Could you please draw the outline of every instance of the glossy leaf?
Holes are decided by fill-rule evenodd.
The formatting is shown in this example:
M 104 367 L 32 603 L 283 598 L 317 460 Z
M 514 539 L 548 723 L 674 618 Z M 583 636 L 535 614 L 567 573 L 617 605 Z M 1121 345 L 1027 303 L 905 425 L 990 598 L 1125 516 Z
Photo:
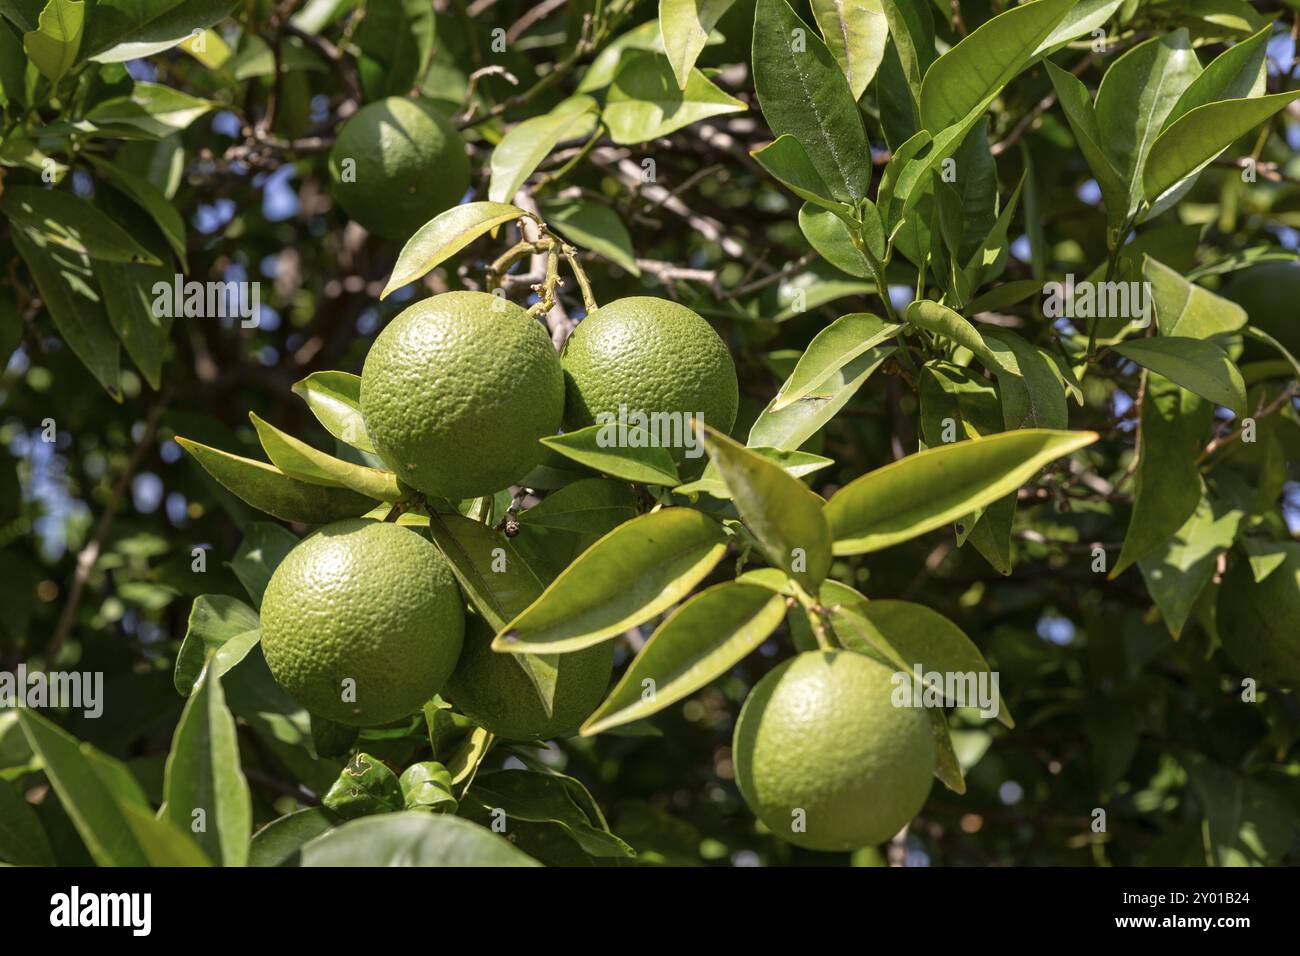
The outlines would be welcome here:
M 1219 334 L 1240 329 L 1247 323 L 1246 311 L 1240 305 L 1219 296 L 1187 280 L 1177 271 L 1147 256 L 1143 265 L 1143 277 L 1150 283 L 1158 328 L 1161 335 L 1206 339 Z
M 1129 340 L 1114 346 L 1114 351 L 1136 363 L 1165 377 L 1207 400 L 1231 409 L 1239 414 L 1246 414 L 1245 386 L 1239 370 L 1223 350 L 1212 342 L 1181 336 L 1163 335 Z
M 92 153 L 85 153 L 86 157 L 110 185 L 127 195 L 150 216 L 159 229 L 185 270 L 187 258 L 185 225 L 179 213 L 165 194 L 149 180 L 130 172 Z
M 1164 129 L 1193 109 L 1213 102 L 1259 96 L 1265 91 L 1267 49 L 1272 28 L 1265 27 L 1246 40 L 1233 44 L 1211 62 L 1186 89 L 1164 121 Z
M 892 338 L 903 329 L 903 325 L 889 322 L 869 313 L 851 313 L 838 318 L 815 336 L 799 360 L 794 371 L 770 406 L 773 411 L 779 411 L 810 394 L 831 375 L 859 356 Z
M 129 95 L 100 101 L 86 115 L 87 120 L 101 127 L 124 126 L 152 137 L 161 139 L 184 130 L 201 117 L 220 107 L 217 102 L 195 97 L 171 87 L 155 83 L 135 82 Z
M 883 549 L 949 523 L 1012 492 L 1049 463 L 1097 440 L 1097 433 L 1025 429 L 928 449 L 868 473 L 840 489 L 824 507 L 835 541 L 834 554 L 859 554 Z
M 706 427 L 704 434 L 705 447 L 730 493 L 733 503 L 746 527 L 754 536 L 767 560 L 799 582 L 808 593 L 816 593 L 831 564 L 831 535 L 822 513 L 823 500 L 805 485 L 776 464 Z
M 407 767 L 400 776 L 399 782 L 406 809 L 414 809 L 432 812 L 455 812 L 458 802 L 452 791 L 453 783 L 451 774 L 446 767 L 435 761 L 423 761 Z
M 824 207 L 808 202 L 800 210 L 798 219 L 801 230 L 813 249 L 827 261 L 845 273 L 861 278 L 866 278 L 872 275 L 869 261 L 854 241 L 850 226 L 836 213 Z
M 1089 93 L 1081 80 L 1049 61 L 1045 61 L 1046 70 L 1055 90 L 1076 142 L 1100 188 L 1110 224 L 1117 229 L 1128 210 L 1128 183 L 1115 166 L 1103 144 L 1103 134 Z
M 885 16 L 881 0 L 813 0 L 811 6 L 812 12 L 828 47 L 843 71 L 854 99 L 860 98 L 879 68 L 889 36 L 888 22 Z
M 109 261 L 159 264 L 160 260 L 140 244 L 119 225 L 87 201 L 66 190 L 26 186 L 8 186 L 0 199 L 0 211 L 16 225 L 41 233 L 54 243 L 77 253 Z
M 380 760 L 364 752 L 358 752 L 347 764 L 322 801 L 324 806 L 343 819 L 353 819 L 373 814 L 387 813 L 403 809 L 405 801 L 397 776 Z
M 165 815 L 181 830 L 191 832 L 211 862 L 225 866 L 246 866 L 252 823 L 251 797 L 240 763 L 239 747 L 234 720 L 226 705 L 220 679 L 210 662 L 193 689 L 176 727 L 165 767 Z
M 866 194 L 870 178 L 870 153 L 860 113 L 845 76 L 822 40 L 794 12 L 786 0 L 758 0 L 755 10 L 753 49 L 754 84 L 762 111 L 775 137 L 791 134 L 803 148 L 821 180 L 826 184 L 830 198 L 853 204 Z
M 602 534 L 611 526 L 636 517 L 639 499 L 633 489 L 620 482 L 597 478 L 577 480 L 550 494 L 538 504 L 520 513 L 521 523 L 563 531 L 586 532 L 599 529 Z
M 785 597 L 759 585 L 727 581 L 705 590 L 686 601 L 657 628 L 608 697 L 582 726 L 582 736 L 590 736 L 647 717 L 696 692 L 726 672 L 764 641 L 785 617 Z
M 273 867 L 295 862 L 299 851 L 304 844 L 338 825 L 342 821 L 325 807 L 308 807 L 277 818 L 264 826 L 254 834 L 250 845 L 248 865 L 258 867 Z
M 85 26 L 86 10 L 84 0 L 48 0 L 41 11 L 36 29 L 25 34 L 23 40 L 24 49 L 30 62 L 53 84 L 57 83 L 77 61 Z
M 268 458 L 285 474 L 307 483 L 347 489 L 379 501 L 397 502 L 403 495 L 393 472 L 347 462 L 322 452 L 265 422 L 251 411 L 249 415 Z
M 257 521 L 246 524 L 243 529 L 244 536 L 231 563 L 232 569 L 256 606 L 260 607 L 262 596 L 274 570 L 293 547 L 297 546 L 298 538 L 286 529 L 273 523 Z
M 426 867 L 535 866 L 537 862 L 513 847 L 508 841 L 485 828 L 455 816 L 406 810 L 349 821 L 304 844 L 297 858 L 298 865 L 309 867 L 421 866 Z
M 541 439 L 542 444 L 565 457 L 609 476 L 648 485 L 676 485 L 679 481 L 672 455 L 667 448 L 648 444 L 653 438 L 642 429 L 612 423 L 608 425 L 598 423 L 578 430 Z
M 793 477 L 797 478 L 816 472 L 835 463 L 832 459 L 802 451 L 793 451 L 760 446 L 747 446 L 750 452 L 776 465 Z M 705 493 L 722 500 L 730 500 L 732 496 L 714 462 L 710 462 L 697 480 L 673 488 L 674 494 L 688 495 Z
M 396 290 L 420 278 L 482 235 L 506 223 L 527 216 L 524 211 L 512 205 L 494 202 L 471 202 L 453 207 L 439 214 L 419 229 L 403 246 L 388 282 L 380 295 L 381 300 Z
M 1044 351 L 1007 329 L 991 328 L 982 338 L 997 358 L 999 368 L 998 379 L 1002 397 L 1005 429 L 1032 428 L 1064 429 L 1069 425 L 1065 391 L 1052 359 Z
M 614 143 L 624 145 L 647 142 L 708 118 L 747 110 L 746 103 L 724 92 L 698 70 L 692 70 L 684 88 L 679 88 L 666 56 L 644 52 L 631 52 L 624 57 L 607 96 L 602 118 Z
M 710 34 L 723 14 L 732 6 L 734 0 L 660 0 L 658 18 L 660 34 L 663 39 L 663 45 L 679 89 L 686 89 L 692 69 L 708 41 Z
M 588 647 L 615 636 L 666 610 L 691 591 L 720 561 L 726 549 L 726 536 L 716 521 L 689 508 L 664 508 L 623 524 L 593 544 L 558 577 L 533 604 L 507 624 L 496 637 L 492 648 L 519 653 L 562 653 Z
M 911 0 L 882 0 L 882 8 L 887 20 L 891 40 L 912 101 L 912 110 L 919 118 L 919 108 L 923 79 L 935 58 L 935 32 L 932 7 L 928 4 L 911 2 Z
M 1078 0 L 1071 8 L 1048 36 L 1033 53 L 1035 58 L 1062 45 L 1091 33 L 1105 24 L 1123 4 L 1124 0 Z
M 216 594 L 197 596 L 192 605 L 184 638 L 177 653 L 174 671 L 174 685 L 180 694 L 187 697 L 191 695 L 211 654 L 210 670 L 219 676 L 238 664 L 258 640 L 260 623 L 258 614 L 238 599 Z
M 542 205 L 544 219 L 553 230 L 577 246 L 598 253 L 634 276 L 638 276 L 642 273 L 636 261 L 630 234 L 616 211 L 603 203 L 579 200 Z
M 97 0 L 95 13 L 86 32 L 85 47 L 90 58 L 103 63 L 119 62 L 147 57 L 171 48 L 191 38 L 195 30 L 211 27 L 227 16 L 238 4 L 237 0 L 166 0 L 142 4 L 134 0 Z
M 488 193 L 489 201 L 496 203 L 508 203 L 536 168 L 560 142 L 587 137 L 595 127 L 597 104 L 590 96 L 578 95 L 562 101 L 546 113 L 523 121 L 510 129 L 493 150 L 491 160 L 491 178 Z
M 253 507 L 280 519 L 308 524 L 322 524 L 366 513 L 374 505 L 372 500 L 347 489 L 310 484 L 296 480 L 270 465 L 231 454 L 178 436 L 175 440 L 198 461 L 205 471 L 230 492 Z
M 798 196 L 803 199 L 847 216 L 852 211 L 848 205 L 833 198 L 833 192 L 799 141 L 791 134 L 785 133 L 780 135 L 770 144 L 752 153 L 753 158 L 770 174 Z
M 313 373 L 292 385 L 292 391 L 304 400 L 323 427 L 337 439 L 358 449 L 372 454 L 376 452 L 367 431 L 360 409 L 360 376 L 338 371 L 322 371 Z
M 920 117 L 924 128 L 934 134 L 962 121 L 973 111 L 980 111 L 1015 76 L 1026 66 L 1039 46 L 1054 30 L 1074 4 L 1074 0 L 1037 0 L 1013 7 L 985 22 L 936 60 L 925 74 L 920 94 Z
M 516 820 L 534 823 L 550 823 L 558 826 L 588 854 L 597 857 L 630 858 L 635 856 L 635 851 L 605 827 L 595 825 L 587 813 L 574 799 L 561 776 L 531 771 L 508 769 L 479 776 L 470 794 L 485 806 L 506 813 L 506 833 L 510 832 L 510 820 Z
M 758 417 L 751 428 L 746 444 L 751 447 L 763 446 L 786 450 L 798 449 L 840 411 L 867 379 L 896 350 L 894 345 L 880 345 L 851 360 L 841 368 L 833 372 L 803 397 L 782 409 L 775 410 L 769 405 Z
M 1215 505 L 1203 497 L 1192 516 L 1161 546 L 1138 562 L 1148 590 L 1156 604 L 1172 637 L 1178 639 L 1202 590 L 1214 574 L 1218 558 L 1234 543 L 1243 518 L 1242 511 Z

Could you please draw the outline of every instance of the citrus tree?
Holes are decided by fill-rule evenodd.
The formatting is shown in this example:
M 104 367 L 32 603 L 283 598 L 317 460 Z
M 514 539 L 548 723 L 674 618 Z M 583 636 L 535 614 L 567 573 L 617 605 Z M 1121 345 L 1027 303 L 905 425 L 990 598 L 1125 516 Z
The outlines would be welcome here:
M 568 3 L 315 0 L 0 0 L 0 404 L 0 573 L 0 861 L 22 864 L 172 865 L 950 863 L 1234 865 L 1295 862 L 1300 680 L 1300 410 L 1296 14 L 1291 3 L 1033 0 L 1029 2 L 596 0 Z

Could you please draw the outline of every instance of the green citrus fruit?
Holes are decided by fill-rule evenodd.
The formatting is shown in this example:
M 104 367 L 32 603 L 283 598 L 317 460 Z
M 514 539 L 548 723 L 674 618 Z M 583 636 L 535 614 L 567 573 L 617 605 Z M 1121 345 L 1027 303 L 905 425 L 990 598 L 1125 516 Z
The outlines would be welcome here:
M 564 388 L 560 361 L 542 325 L 518 305 L 488 293 L 449 292 L 415 303 L 400 314 L 378 335 L 365 360 L 360 389 L 360 406 L 367 430 L 380 456 L 402 481 L 421 491 L 454 500 L 491 494 L 521 479 L 540 461 L 543 447 L 537 439 L 556 433 L 563 410 Z
M 726 345 L 705 319 L 678 303 L 652 297 L 629 297 L 606 304 L 581 321 L 566 342 L 562 355 L 566 387 L 565 428 L 571 430 L 594 424 L 600 412 L 619 416 L 621 405 L 626 412 L 700 414 L 705 422 L 725 434 L 733 426 L 738 406 L 738 387 L 735 367 Z M 673 447 L 674 456 L 680 460 L 685 449 Z
M 469 166 L 464 142 L 452 124 L 427 103 L 403 97 L 391 97 L 366 105 L 343 124 L 329 158 L 333 194 L 349 216 L 370 231 L 390 239 L 405 240 L 437 214 L 458 203 L 469 185 Z
M 481 618 L 470 616 L 464 646 L 459 663 L 443 693 L 462 713 L 492 733 L 507 739 L 545 739 L 572 735 L 601 702 L 609 684 L 613 661 L 613 642 L 605 642 L 586 649 L 560 655 L 552 716 L 546 715 L 532 682 L 512 654 L 491 651 L 492 630 Z
M 414 529 L 365 519 L 351 519 L 324 526 L 296 545 L 273 572 L 261 606 L 261 643 L 270 671 L 286 692 L 311 713 L 346 724 L 362 726 L 385 724 L 414 712 L 442 689 L 460 654 L 465 626 L 462 598 L 449 567 L 439 551 Z
M 887 841 L 912 819 L 923 805 L 931 787 L 934 748 L 928 716 L 923 709 L 893 706 L 892 669 L 862 654 L 846 651 L 804 652 L 774 668 L 755 686 L 744 703 L 734 732 L 733 759 L 736 779 L 746 803 L 774 834 L 799 846 L 825 851 L 846 851 Z

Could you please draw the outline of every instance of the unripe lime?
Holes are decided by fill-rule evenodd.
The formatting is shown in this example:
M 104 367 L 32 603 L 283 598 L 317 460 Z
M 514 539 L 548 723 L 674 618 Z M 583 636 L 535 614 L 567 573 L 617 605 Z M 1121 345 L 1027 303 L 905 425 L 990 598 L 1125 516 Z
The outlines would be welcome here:
M 565 428 L 571 430 L 594 424 L 601 412 L 618 417 L 622 405 L 627 413 L 701 415 L 705 423 L 724 433 L 733 426 L 739 401 L 736 369 L 726 345 L 707 321 L 683 305 L 654 297 L 628 297 L 604 305 L 580 322 L 566 342 L 562 355 L 566 388 Z M 672 448 L 676 458 L 682 458 L 683 448 Z
M 452 124 L 426 102 L 400 97 L 391 97 L 366 105 L 343 124 L 329 158 L 332 193 L 350 217 L 370 231 L 384 237 L 404 241 L 437 214 L 457 204 L 468 188 L 469 168 L 464 141 Z
M 367 430 L 380 456 L 402 481 L 421 491 L 454 500 L 491 494 L 523 478 L 542 458 L 541 437 L 555 434 L 561 421 L 564 386 L 559 359 L 542 325 L 515 303 L 486 293 L 457 291 L 422 300 L 403 311 L 377 337 L 364 361 L 359 403 Z
M 934 748 L 928 716 L 923 709 L 893 706 L 892 669 L 864 655 L 848 651 L 804 652 L 772 669 L 751 691 L 742 708 L 734 733 L 733 758 L 736 779 L 747 805 L 774 834 L 794 844 L 816 850 L 846 851 L 887 841 L 918 813 L 931 788 Z
M 613 660 L 613 642 L 607 642 L 559 656 L 552 716 L 547 716 L 532 682 L 512 654 L 492 651 L 490 647 L 493 637 L 491 629 L 481 618 L 470 616 L 464 646 L 459 663 L 443 693 L 461 712 L 478 724 L 498 736 L 509 739 L 545 739 L 572 735 L 601 702 L 609 685 Z
M 261 644 L 270 671 L 286 692 L 311 713 L 346 724 L 368 727 L 387 723 L 413 713 L 441 689 L 454 668 L 462 646 L 465 625 L 462 599 L 450 568 L 438 550 L 415 530 L 395 524 L 354 518 L 324 526 L 297 544 L 277 567 L 265 591 L 261 611 Z

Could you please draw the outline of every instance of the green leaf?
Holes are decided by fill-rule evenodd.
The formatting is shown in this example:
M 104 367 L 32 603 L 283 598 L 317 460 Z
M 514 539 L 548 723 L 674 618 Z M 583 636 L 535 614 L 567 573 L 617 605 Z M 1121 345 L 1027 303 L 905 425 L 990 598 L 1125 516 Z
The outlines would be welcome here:
M 359 728 L 314 715 L 309 715 L 312 744 L 317 755 L 326 758 L 340 757 L 348 754 L 359 737 Z
M 892 323 L 868 313 L 852 313 L 840 317 L 818 333 L 809 344 L 789 378 L 770 406 L 771 410 L 778 411 L 791 405 L 813 392 L 830 376 L 866 352 L 880 345 L 896 335 L 905 327 L 901 324 Z
M 125 816 L 123 805 L 130 804 L 148 810 L 144 795 L 125 765 L 78 741 L 59 727 L 24 707 L 18 711 L 18 720 L 33 751 L 40 759 L 45 774 L 95 862 L 102 866 L 147 866 L 150 860 Z
M 20 794 L 14 785 L 4 780 L 0 780 L 0 859 L 15 866 L 54 866 L 55 860 L 48 839 L 34 810 Z M 0 30 L 7 29 L 0 23 Z
M 635 254 L 628 230 L 616 211 L 603 203 L 581 200 L 572 200 L 542 205 L 544 219 L 553 230 L 576 245 L 597 253 L 635 276 L 640 276 L 641 271 L 635 260 Z
M 997 372 L 1004 369 L 1002 359 L 989 346 L 981 334 L 972 323 L 951 309 L 931 300 L 916 300 L 907 307 L 905 317 L 908 323 L 949 339 L 974 354 L 990 371 Z
M 880 0 L 814 0 L 811 4 L 813 16 L 821 31 L 828 48 L 843 71 L 854 99 L 859 99 L 879 68 L 889 36 L 889 26 Z
M 1042 42 L 1034 52 L 1033 57 L 1036 58 L 1073 40 L 1084 36 L 1103 26 L 1123 4 L 1125 0 L 1081 0 L 1073 5 L 1049 36 Z
M 633 849 L 603 826 L 594 825 L 587 813 L 575 800 L 563 777 L 551 774 L 522 770 L 502 770 L 478 776 L 470 793 L 472 797 L 487 808 L 503 811 L 508 819 L 537 823 L 549 823 L 557 825 L 589 855 L 598 857 L 631 858 L 636 855 Z
M 1138 466 L 1134 481 L 1133 511 L 1120 554 L 1109 576 L 1113 579 L 1134 562 L 1150 554 L 1166 542 L 1194 513 L 1201 499 L 1201 481 L 1199 469 L 1195 462 L 1211 419 L 1212 407 L 1197 397 L 1159 375 L 1148 373 L 1139 412 L 1141 428 L 1137 452 Z
M 49 0 L 40 13 L 37 29 L 24 34 L 23 45 L 30 61 L 52 84 L 56 84 L 77 61 L 85 24 L 85 3 L 81 0 Z
M 943 55 L 926 72 L 921 86 L 920 117 L 924 128 L 934 134 L 962 121 L 973 111 L 980 111 L 1028 64 L 1041 43 L 1050 35 L 1074 4 L 1074 0 L 1036 0 L 1007 10 L 982 24 Z
M 1063 384 L 1053 361 L 1047 353 L 1007 329 L 991 328 L 982 337 L 999 362 L 998 380 L 1003 404 L 1004 427 L 1008 429 L 1032 427 L 1064 430 L 1068 425 L 1068 412 Z
M 704 434 L 704 444 L 731 494 L 732 500 L 743 522 L 754 536 L 768 561 L 799 582 L 808 593 L 816 593 L 831 565 L 831 535 L 822 513 L 823 500 L 797 479 L 772 462 L 706 427 Z
M 454 813 L 459 803 L 453 793 L 453 783 L 451 775 L 445 766 L 435 761 L 423 761 L 407 767 L 400 776 L 399 782 L 406 809 Z
M 949 523 L 1012 492 L 1051 462 L 1097 440 L 1097 433 L 1027 429 L 983 437 L 925 450 L 868 473 L 841 488 L 826 504 L 825 512 L 835 539 L 834 554 L 861 554 L 886 548 Z
M 603 535 L 611 526 L 635 517 L 638 510 L 638 498 L 634 490 L 620 482 L 597 478 L 577 480 L 550 494 L 538 504 L 520 513 L 520 522 L 533 526 L 582 533 L 597 530 Z
M 769 405 L 758 417 L 751 428 L 746 444 L 751 447 L 769 447 L 786 450 L 798 449 L 840 411 L 867 379 L 896 350 L 894 345 L 880 345 L 867 351 L 833 372 L 804 396 L 782 409 L 775 410 Z
M 154 0 L 144 3 L 134 0 L 97 0 L 95 11 L 86 34 L 85 47 L 91 59 L 104 63 L 120 62 L 148 57 L 173 47 L 189 39 L 195 30 L 211 27 L 227 16 L 238 4 L 238 0 Z
M 508 203 L 536 168 L 560 142 L 587 137 L 595 127 L 598 104 L 590 96 L 578 95 L 562 101 L 546 113 L 523 121 L 506 133 L 492 152 L 488 199 L 495 203 Z
M 721 17 L 732 5 L 735 0 L 660 0 L 658 18 L 660 33 L 666 53 L 679 89 L 686 90 L 691 72 L 711 33 Z
M 755 10 L 753 56 L 754 83 L 762 111 L 775 137 L 790 133 L 804 149 L 812 165 L 829 190 L 830 198 L 853 204 L 866 195 L 871 173 L 870 151 L 862 120 L 848 82 L 825 44 L 793 11 L 786 0 L 758 0 Z
M 337 780 L 322 800 L 323 805 L 343 819 L 352 819 L 373 814 L 393 812 L 404 808 L 405 801 L 397 776 L 381 760 L 359 751 L 344 768 Z
M 726 536 L 716 521 L 690 508 L 664 508 L 623 524 L 593 544 L 558 577 L 533 604 L 507 624 L 494 640 L 493 649 L 523 653 L 562 653 L 588 647 L 615 636 L 666 610 L 692 590 L 719 562 L 726 550 Z
M 186 633 L 176 657 L 174 672 L 174 685 L 180 694 L 187 697 L 191 695 L 211 654 L 213 661 L 209 668 L 219 676 L 238 664 L 259 639 L 260 620 L 256 612 L 238 599 L 223 595 L 200 595 L 195 599 L 190 612 Z
M 1151 287 L 1158 328 L 1161 335 L 1206 339 L 1216 335 L 1241 329 L 1247 322 L 1247 313 L 1240 305 L 1216 295 L 1184 278 L 1179 272 L 1147 256 L 1143 264 L 1143 275 Z
M 1202 498 L 1194 513 L 1180 529 L 1161 546 L 1138 562 L 1148 590 L 1156 604 L 1172 637 L 1177 640 L 1202 590 L 1214 574 L 1218 556 L 1232 546 L 1244 516 L 1241 511 L 1215 505 L 1208 499 Z
M 125 126 L 130 130 L 137 130 L 149 136 L 160 139 L 185 130 L 196 120 L 219 106 L 216 102 L 195 97 L 167 86 L 144 82 L 135 82 L 130 95 L 105 100 L 95 105 L 86 115 L 85 119 L 99 127 Z
M 1164 121 L 1162 131 L 1195 108 L 1218 101 L 1257 97 L 1265 91 L 1267 47 L 1272 30 L 1267 25 L 1249 38 L 1229 47 L 1212 61 L 1193 81 L 1183 93 Z
M 243 527 L 244 536 L 231 563 L 232 569 L 256 606 L 260 607 L 262 596 L 273 572 L 290 550 L 298 544 L 298 538 L 283 527 L 269 522 L 253 521 Z
M 352 37 L 361 53 L 357 65 L 364 99 L 368 102 L 388 96 L 403 96 L 424 79 L 434 51 L 435 13 L 431 5 L 420 0 L 390 0 L 384 3 L 366 5 L 364 18 Z
M 1273 336 L 1255 327 L 1247 327 L 1241 330 L 1245 336 L 1261 342 L 1278 351 L 1283 357 L 1297 379 L 1300 379 L 1300 359 Z
M 140 244 L 120 226 L 85 200 L 66 190 L 26 186 L 9 186 L 0 198 L 0 209 L 14 224 L 47 237 L 50 241 L 74 252 L 109 261 L 160 264 L 160 260 Z
M 752 157 L 770 174 L 798 196 L 808 201 L 844 215 L 851 214 L 851 206 L 832 198 L 832 191 L 800 142 L 788 132 L 780 135 L 770 144 L 751 153 Z
M 340 371 L 320 371 L 309 375 L 292 386 L 292 391 L 306 402 L 321 425 L 337 439 L 362 451 L 374 454 L 376 451 L 368 434 L 360 409 L 360 376 Z
M 337 816 L 324 807 L 308 807 L 275 819 L 256 832 L 250 844 L 248 865 L 258 867 L 274 867 L 296 861 L 297 855 L 304 844 L 330 830 L 341 822 Z
M 649 444 L 654 439 L 644 429 L 618 423 L 597 424 L 541 440 L 542 444 L 563 456 L 604 474 L 641 484 L 673 486 L 680 482 L 671 453 L 667 448 Z
M 855 243 L 849 226 L 840 215 L 830 209 L 808 202 L 801 207 L 798 217 L 800 228 L 812 248 L 827 261 L 845 273 L 861 278 L 867 278 L 873 275 L 869 261 Z
M 1205 167 L 1236 140 L 1300 97 L 1300 90 L 1246 99 L 1224 100 L 1196 107 L 1174 122 L 1157 137 L 1151 147 L 1143 168 L 1142 179 L 1143 197 L 1151 203 Z
M 512 205 L 493 202 L 469 202 L 444 211 L 420 228 L 405 244 L 386 286 L 379 296 L 381 300 L 397 289 L 420 278 L 442 262 L 454 255 L 478 237 L 508 222 L 528 216 L 524 211 Z
M 692 70 L 685 87 L 679 89 L 667 56 L 644 52 L 629 52 L 623 59 L 611 85 L 602 116 L 613 142 L 620 145 L 638 144 L 658 138 L 710 117 L 745 111 L 745 103 L 721 90 L 698 70 Z
M 509 842 L 485 828 L 458 817 L 415 811 L 401 811 L 353 820 L 329 831 L 303 845 L 299 855 L 299 865 L 314 867 L 400 866 L 445 867 L 480 866 L 535 866 L 536 861 L 514 848 Z
M 1284 552 L 1283 562 L 1257 579 L 1260 554 L 1253 561 L 1239 562 L 1228 572 L 1218 590 L 1216 619 L 1223 649 L 1228 659 L 1248 676 L 1267 684 L 1300 682 L 1300 634 L 1294 625 L 1300 612 L 1300 542 L 1275 542 L 1275 547 Z
M 1212 342 L 1180 336 L 1160 336 L 1128 340 L 1113 347 L 1114 351 L 1143 367 L 1159 374 L 1205 399 L 1244 415 L 1247 408 L 1245 386 L 1239 370 L 1223 350 Z
M 935 32 L 931 4 L 912 2 L 908 0 L 882 0 L 882 6 L 900 68 L 907 85 L 913 113 L 918 116 L 923 79 L 935 57 Z
M 282 520 L 310 524 L 323 524 L 364 514 L 373 507 L 373 501 L 350 490 L 310 484 L 296 480 L 270 465 L 232 454 L 177 436 L 176 442 L 189 452 L 208 474 L 234 495 L 253 507 Z
M 187 268 L 186 232 L 184 222 L 179 213 L 165 194 L 149 180 L 131 173 L 95 154 L 87 152 L 83 154 L 104 177 L 109 184 L 128 196 L 148 214 L 158 226 L 182 266 L 182 271 Z
M 649 716 L 694 693 L 723 674 L 761 644 L 781 622 L 785 615 L 785 600 L 782 595 L 762 586 L 732 581 L 716 585 L 688 599 L 658 627 L 610 694 L 581 727 L 582 736 L 590 736 Z
M 834 464 L 834 460 L 806 452 L 785 450 L 759 446 L 749 446 L 748 451 L 774 464 L 796 478 L 813 473 Z M 721 500 L 730 500 L 732 496 L 724 481 L 716 464 L 711 460 L 697 480 L 673 488 L 674 494 L 687 495 L 706 493 Z
M 1191 45 L 1187 30 L 1179 29 L 1172 33 L 1152 37 L 1127 51 L 1107 69 L 1097 94 L 1095 108 L 1098 129 L 1102 132 L 1102 145 L 1121 183 L 1127 184 L 1128 201 L 1123 214 L 1128 215 L 1135 213 L 1142 198 L 1142 171 L 1152 145 L 1177 101 L 1202 70 Z
M 174 275 L 170 267 L 133 263 L 112 262 L 96 258 L 92 267 L 111 326 L 135 363 L 151 386 L 157 390 L 161 385 L 161 371 L 167 348 L 173 319 L 168 310 L 155 309 L 155 288 L 160 281 L 171 287 Z
M 1106 209 L 1109 224 L 1113 230 L 1118 230 L 1128 209 L 1128 180 L 1116 169 L 1103 145 L 1103 136 L 1091 98 L 1082 81 L 1049 61 L 1045 61 L 1047 71 L 1078 146 L 1099 186 Z
M 120 344 L 112 330 L 99 294 L 93 283 L 93 273 L 90 261 L 84 255 L 56 246 L 48 236 L 30 233 L 11 227 L 10 236 L 15 247 L 30 271 L 51 320 L 66 344 L 114 400 L 121 401 Z
M 276 428 L 250 411 L 249 415 L 264 449 L 270 461 L 286 475 L 307 483 L 347 489 L 380 501 L 395 502 L 404 496 L 393 472 L 344 461 L 322 452 Z
M 1203 830 L 1206 866 L 1268 866 L 1280 862 L 1292 844 L 1295 826 L 1295 810 L 1284 797 L 1263 784 L 1232 770 L 1213 764 L 1198 754 L 1189 754 L 1182 758 L 1188 769 L 1188 780 L 1200 803 L 1205 822 Z
M 211 862 L 225 866 L 244 866 L 247 862 L 252 816 L 250 792 L 240 765 L 239 749 L 234 719 L 227 708 L 219 676 L 213 668 L 214 658 L 199 678 L 176 726 L 165 770 L 165 815 L 180 829 L 192 832 Z

